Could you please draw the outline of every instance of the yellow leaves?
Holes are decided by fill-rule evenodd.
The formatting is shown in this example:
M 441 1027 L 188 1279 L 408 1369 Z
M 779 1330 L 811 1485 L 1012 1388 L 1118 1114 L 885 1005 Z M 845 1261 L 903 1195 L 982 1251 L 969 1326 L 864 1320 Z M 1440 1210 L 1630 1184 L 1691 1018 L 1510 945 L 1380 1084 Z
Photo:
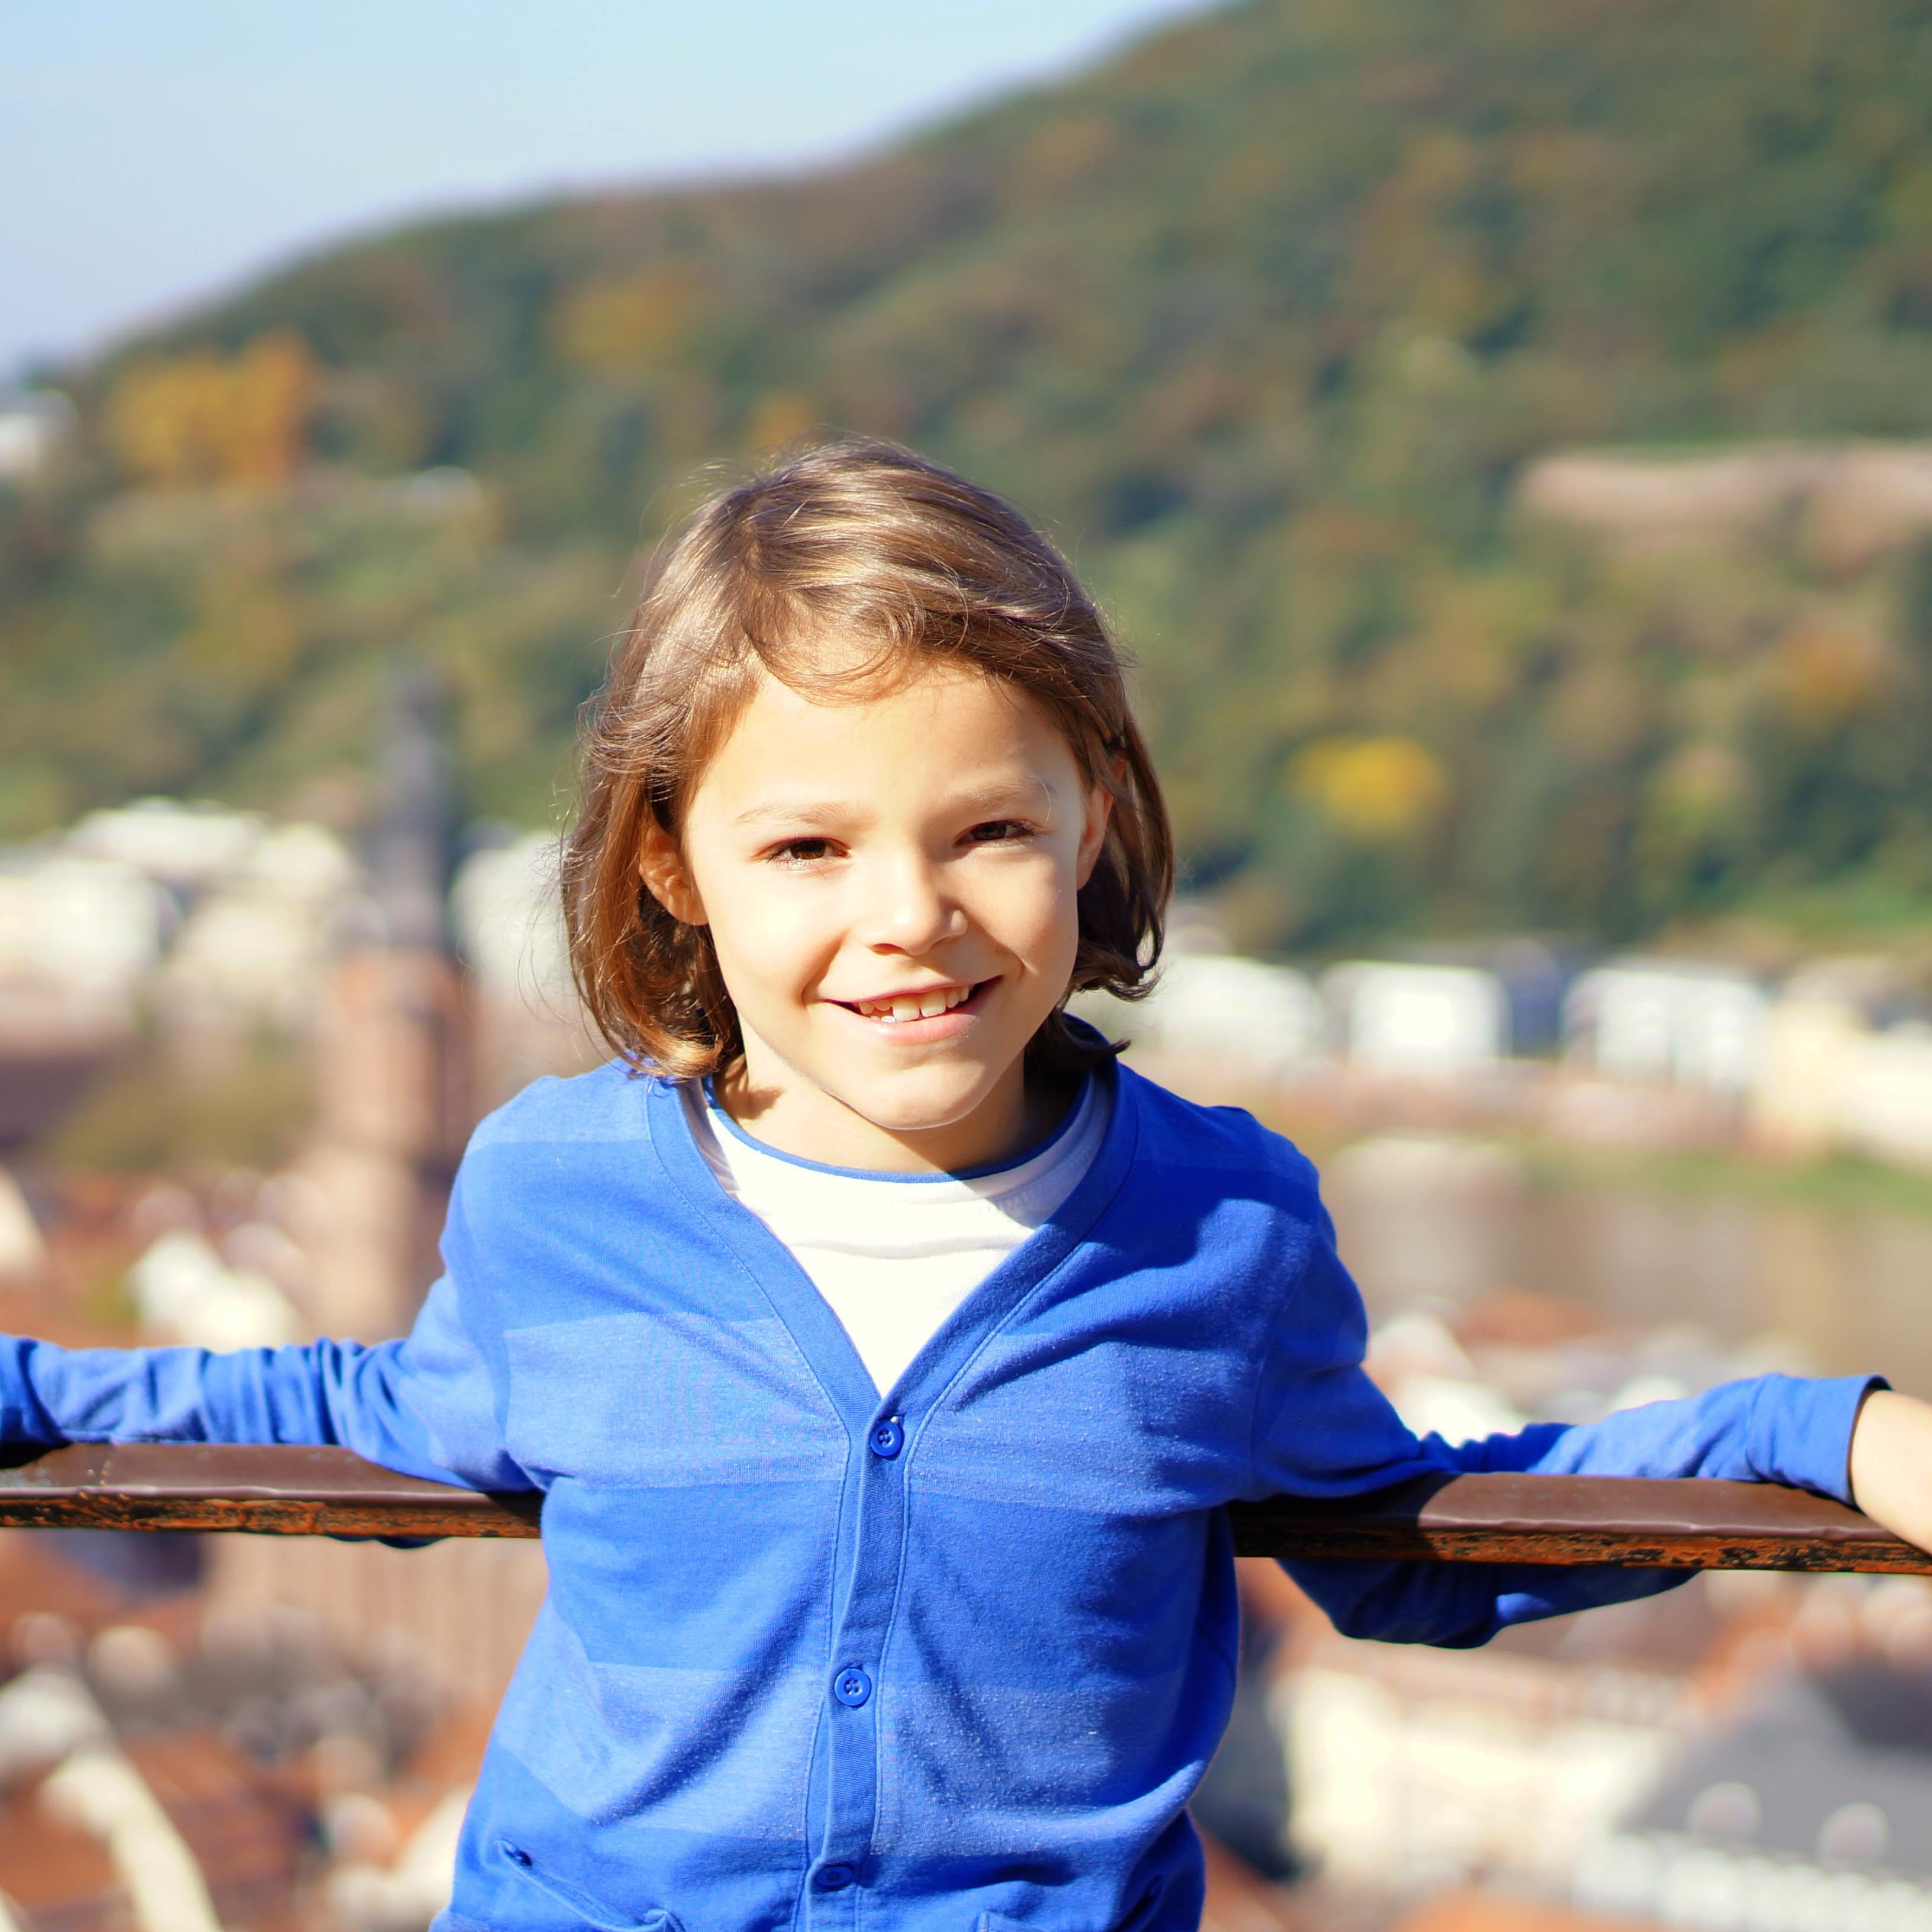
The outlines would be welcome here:
M 1315 805 L 1338 827 L 1367 842 L 1389 843 L 1405 839 L 1420 829 L 1445 801 L 1449 790 L 1448 776 L 1439 761 L 1425 748 L 1406 736 L 1331 736 L 1310 745 L 1294 758 L 1288 771 L 1292 792 Z
M 551 332 L 559 351 L 567 361 L 589 370 L 608 373 L 628 370 L 672 358 L 686 345 L 710 293 L 704 277 L 688 265 L 667 262 L 619 280 L 590 284 L 563 296 L 554 312 Z
M 1784 634 L 1772 650 L 1766 670 L 1772 701 L 1786 722 L 1805 736 L 1822 738 L 1840 729 L 1873 707 L 1888 682 L 1889 662 L 1883 644 L 1868 634 L 1820 617 L 1802 621 Z
M 206 350 L 137 364 L 121 379 L 109 399 L 105 424 L 110 443 L 124 468 L 146 482 L 172 486 L 226 483 L 274 488 L 287 482 L 305 452 L 307 428 L 316 389 L 316 366 L 304 340 L 292 331 L 279 331 L 258 337 L 232 358 Z

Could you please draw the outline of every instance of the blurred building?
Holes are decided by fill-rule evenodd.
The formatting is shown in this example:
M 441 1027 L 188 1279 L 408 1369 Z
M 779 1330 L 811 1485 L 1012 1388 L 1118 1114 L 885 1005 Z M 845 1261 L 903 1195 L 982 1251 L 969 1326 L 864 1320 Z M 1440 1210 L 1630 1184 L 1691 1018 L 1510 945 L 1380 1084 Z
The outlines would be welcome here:
M 1932 1168 L 1932 1027 L 1917 1022 L 1906 1024 L 1857 1042 L 1849 1058 L 1839 1114 L 1840 1143 L 1856 1152 L 1923 1168 Z
M 44 470 L 65 441 L 72 426 L 74 412 L 66 397 L 55 391 L 31 391 L 0 398 L 0 481 L 20 482 L 30 480 Z
M 1466 946 L 1432 946 L 1411 956 L 1421 963 L 1469 967 L 1492 974 L 1501 986 L 1505 1007 L 1504 1038 L 1509 1054 L 1519 1056 L 1545 1055 L 1561 1045 L 1563 1001 L 1582 967 L 1575 948 L 1524 938 Z
M 1518 486 L 1518 502 L 1529 514 L 1646 548 L 1680 548 L 1687 544 L 1763 538 L 1796 524 L 1808 548 L 1842 569 L 1857 568 L 1932 530 L 1932 444 L 1856 443 L 1771 443 L 1682 458 L 1610 450 L 1576 450 L 1548 456 L 1528 466 Z
M 1932 1928 L 1932 1580 L 1720 1573 L 1660 1596 L 1506 1631 L 1482 1650 L 1460 1652 L 1347 1640 L 1305 1607 L 1276 1689 L 1288 1744 L 1297 1848 L 1324 1883 L 1359 1900 L 1379 1900 L 1402 1928 L 1570 1932 L 1603 1928 Z M 1456 1308 L 1410 1304 L 1377 1325 L 1366 1366 L 1413 1426 L 1440 1428 L 1452 1439 L 1534 1419 L 1588 1419 L 1634 1403 L 1694 1392 L 1748 1370 L 1760 1342 L 1728 1350 L 1684 1324 L 1632 1328 L 1558 1295 L 1501 1286 Z M 1404 1192 L 1448 1183 L 1449 1148 L 1388 1138 L 1362 1154 L 1399 1167 Z M 1467 1147 L 1462 1187 L 1495 1187 Z
M 153 881 L 134 867 L 116 860 L 79 856 L 52 844 L 0 854 L 0 1146 L 28 1139 L 61 1114 L 101 1063 L 134 1036 L 141 995 L 158 963 L 172 916 L 169 902 Z
M 58 1118 L 98 1068 L 129 1045 L 150 1018 L 178 1062 L 202 1077 L 230 1063 L 262 1032 L 298 1040 L 312 1030 L 340 916 L 358 885 L 359 868 L 340 842 L 319 826 L 271 825 L 258 814 L 152 798 L 127 807 L 90 813 L 64 836 L 0 856 L 0 1143 L 27 1138 Z
M 1478 1879 L 1508 1879 L 1562 1894 L 1588 1848 L 1661 1774 L 1672 1742 L 1691 1716 L 1692 1685 L 1685 1672 L 1646 1661 L 1639 1637 L 1622 1654 L 1578 1660 L 1505 1647 L 1474 1654 L 1362 1643 L 1313 1629 L 1280 1685 L 1282 1719 L 1288 1736 L 1296 1844 L 1312 1867 L 1346 1889 L 1404 1896 Z
M 1792 976 L 1769 1012 L 1762 1063 L 1752 1097 L 1753 1125 L 1764 1139 L 1787 1151 L 1813 1154 L 1839 1148 L 1912 1166 L 1932 1168 L 1932 1030 L 1898 973 L 1883 960 L 1848 960 L 1822 963 Z
M 221 1351 L 254 1347 L 278 1347 L 303 1340 L 307 1324 L 292 1300 L 268 1273 L 260 1268 L 232 1266 L 201 1233 L 178 1228 L 160 1234 L 128 1271 L 127 1280 L 142 1329 L 156 1338 Z
M 454 1696 L 434 1655 L 378 1633 L 338 1645 L 313 1616 L 291 1610 L 240 1618 L 211 1611 L 191 1593 L 136 1592 L 67 1560 L 59 1538 L 10 1531 L 0 1538 L 0 1928 L 20 1932 L 421 1932 L 448 1897 L 455 1832 L 488 1713 Z
M 166 922 L 165 904 L 152 881 L 130 865 L 116 860 L 49 850 L 13 855 L 0 871 L 0 986 L 19 995 L 36 992 L 68 1000 L 78 1010 L 102 1010 L 124 1016 L 159 959 Z
M 145 1337 L 218 1348 L 274 1345 L 320 1334 L 373 1342 L 406 1331 L 439 1264 L 436 1248 L 455 1165 L 478 1108 L 569 1058 L 556 1044 L 567 1033 L 586 1059 L 535 842 L 484 860 L 456 896 L 472 962 L 473 1001 L 454 950 L 449 921 L 452 814 L 437 687 L 422 674 L 404 674 L 388 691 L 378 748 L 380 798 L 362 856 L 320 827 L 159 798 L 88 814 L 64 836 L 0 860 L 0 1088 L 25 1133 L 46 1125 L 100 1060 L 150 1022 L 172 1060 L 198 1077 L 265 1035 L 299 1049 L 313 1068 L 316 1116 L 296 1166 L 268 1179 L 239 1169 L 188 1190 L 170 1180 L 140 1190 L 125 1228 L 133 1251 L 85 1262 L 83 1274 L 120 1283 Z M 224 1538 L 206 1544 L 206 1588 L 213 1615 L 246 1624 L 298 1610 L 348 1647 L 380 1634 L 416 1647 L 463 1694 L 491 1707 L 508 1678 L 545 1586 L 541 1550 L 532 1543 L 447 1543 L 419 1552 L 279 1538 Z M 9 1183 L 0 1197 L 0 1274 L 25 1280 L 47 1262 L 38 1228 Z M 74 1066 L 64 1090 L 34 1089 L 20 1070 L 71 1045 Z M 514 1025 L 493 1020 L 526 993 L 565 1008 L 544 1036 L 524 1005 Z
M 242 855 L 197 896 L 157 978 L 155 1004 L 165 1025 L 198 1051 L 218 1039 L 237 1042 L 260 1028 L 297 1040 L 312 1033 L 337 943 L 337 926 L 346 903 L 360 883 L 360 869 L 342 842 L 319 826 L 294 824 L 261 828 Z
M 169 798 L 149 796 L 123 807 L 94 811 L 80 820 L 63 842 L 76 854 L 129 866 L 173 891 L 184 902 L 245 868 L 263 834 L 264 821 L 260 815 L 206 802 L 186 803 Z
M 541 1075 L 578 1072 L 608 1055 L 589 1027 L 572 979 L 560 902 L 558 841 L 550 835 L 530 834 L 491 844 L 470 854 L 457 869 L 451 896 L 458 952 L 465 969 L 472 1018 L 472 1052 L 475 1099 L 479 1112 L 496 1106 Z
M 382 727 L 381 808 L 368 841 L 368 897 L 332 952 L 315 1026 L 318 1117 L 298 1176 L 320 1203 L 304 1245 L 308 1313 L 319 1333 L 373 1342 L 406 1332 L 440 1266 L 437 1247 L 456 1166 L 474 1117 L 471 1004 L 454 956 L 448 916 L 453 824 L 437 686 L 428 676 L 405 674 L 392 685 Z M 314 1616 L 342 1645 L 383 1631 L 418 1647 L 462 1693 L 493 1709 L 520 1652 L 547 1586 L 541 1548 L 535 1542 L 450 1540 L 419 1552 L 278 1537 L 223 1537 L 214 1548 L 208 1591 L 218 1612 L 254 1618 L 277 1606 Z M 233 1254 L 225 1281 L 202 1285 L 199 1318 L 262 1311 L 260 1291 L 245 1307 L 237 1298 Z
M 330 1222 L 315 1252 L 314 1318 L 324 1334 L 373 1341 L 405 1331 L 437 1269 L 436 1249 L 452 1178 L 471 1122 L 466 1006 L 447 922 L 452 821 L 436 688 L 424 675 L 408 674 L 393 683 L 382 727 L 381 806 L 368 842 L 369 896 L 334 949 L 319 998 L 316 1024 L 316 1122 L 304 1171 L 331 1204 Z
M 1114 1039 L 1126 1039 L 1137 1054 L 1162 1061 L 1185 1060 L 1263 1083 L 1292 1078 L 1321 1057 L 1327 1044 L 1327 1016 L 1321 999 L 1306 977 L 1290 968 L 1224 953 L 1180 950 L 1164 960 L 1154 991 L 1143 1001 L 1124 1001 L 1101 994 L 1082 994 L 1072 1001 L 1071 1010 Z
M 0 1284 L 25 1280 L 38 1274 L 45 1264 L 46 1253 L 46 1243 L 33 1214 L 14 1177 L 4 1168 L 0 1168 Z
M 1923 1642 L 1932 1622 L 1932 1588 L 1924 1579 L 1798 1578 L 1732 1574 L 1646 1600 L 1508 1632 L 1480 1653 L 1352 1643 L 1310 1621 L 1278 1692 L 1289 1736 L 1298 1844 L 1326 1879 L 1346 1892 L 1396 1898 L 1460 1892 L 1468 1904 L 1447 1923 L 1484 1926 L 1476 1900 L 1496 1899 L 1498 1925 L 1551 1924 L 1711 1928 L 1714 1932 L 1781 1932 L 1799 1927 L 1922 1932 L 1932 1927 L 1932 1670 Z
M 1376 1074 L 1399 1079 L 1442 1082 L 1463 1078 L 1492 1071 L 1509 1051 L 1507 1001 L 1502 983 L 1493 972 L 1469 967 L 1359 961 L 1337 966 L 1324 976 L 1322 987 L 1351 1064 Z
M 1688 1086 L 1729 1100 L 1742 1100 L 1757 1078 L 1770 1004 L 1762 987 L 1748 976 L 1721 966 L 1632 958 L 1612 962 L 1581 975 L 1564 1002 L 1564 1028 L 1570 1055 L 1610 1078 Z
M 1580 1905 L 1641 1923 L 1706 1927 L 1720 1932 L 1796 1925 L 1874 1928 L 1874 1932 L 1928 1932 L 1932 1927 L 1932 1683 L 1924 1664 L 1906 1669 L 1864 1650 L 1826 1666 L 1781 1675 L 1766 1684 L 1736 1715 L 1677 1754 L 1668 1772 L 1616 1831 L 1592 1848 L 1578 1866 L 1573 1891 Z M 1922 1586 L 1912 1579 L 1905 1612 L 1922 1621 L 1931 1616 Z

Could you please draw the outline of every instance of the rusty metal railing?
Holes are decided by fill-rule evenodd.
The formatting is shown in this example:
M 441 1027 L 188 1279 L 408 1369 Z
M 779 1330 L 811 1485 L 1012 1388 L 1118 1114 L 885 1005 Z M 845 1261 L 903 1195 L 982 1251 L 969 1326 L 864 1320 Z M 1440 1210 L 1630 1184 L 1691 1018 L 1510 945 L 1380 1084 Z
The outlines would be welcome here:
M 1825 1571 L 1932 1573 L 1932 1558 L 1855 1511 L 1802 1492 L 1751 1483 L 1472 1474 L 1409 1484 L 1341 1502 L 1312 1502 L 1282 1496 L 1231 1510 L 1237 1550 L 1247 1556 Z M 394 1538 L 538 1536 L 539 1499 L 533 1494 L 487 1495 L 393 1474 L 339 1448 L 213 1445 L 70 1445 L 0 1472 L 0 1527 L 80 1527 Z
M 1245 1555 L 1685 1568 L 1932 1574 L 1932 1556 L 1896 1538 L 1859 1512 L 1808 1492 L 1769 1484 L 1706 1480 L 1666 1480 L 1487 1474 L 1412 1484 L 1342 1502 L 1310 1502 L 1281 1496 L 1232 1510 L 1237 1550 Z

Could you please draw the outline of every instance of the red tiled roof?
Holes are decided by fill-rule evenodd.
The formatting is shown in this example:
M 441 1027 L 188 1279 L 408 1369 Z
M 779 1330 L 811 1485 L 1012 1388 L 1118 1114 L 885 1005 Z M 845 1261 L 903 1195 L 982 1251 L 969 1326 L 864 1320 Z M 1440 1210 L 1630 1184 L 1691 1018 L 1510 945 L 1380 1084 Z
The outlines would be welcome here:
M 0 1888 L 22 1910 L 36 1932 L 124 1932 L 128 1918 L 126 1898 L 103 1845 L 77 1826 L 52 1816 L 39 1801 L 37 1783 L 16 1786 L 0 1804 Z
M 1452 1894 L 1427 1902 L 1400 1921 L 1392 1932 L 1654 1932 L 1654 1928 L 1624 1921 L 1583 1916 L 1559 1904 L 1474 1890 Z

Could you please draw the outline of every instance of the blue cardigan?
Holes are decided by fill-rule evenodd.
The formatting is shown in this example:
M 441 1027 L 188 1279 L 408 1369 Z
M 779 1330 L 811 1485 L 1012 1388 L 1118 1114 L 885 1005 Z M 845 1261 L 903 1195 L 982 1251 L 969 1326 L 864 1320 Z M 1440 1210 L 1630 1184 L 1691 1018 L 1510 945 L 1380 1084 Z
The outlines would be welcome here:
M 212 1354 L 192 1348 L 68 1352 L 25 1339 L 0 1346 L 0 1425 L 9 1438 L 338 1442 L 393 1468 L 490 1489 L 540 1488 L 550 1591 L 499 1718 L 463 1834 L 446 1932 L 648 1925 L 664 1932 L 1192 1932 L 1202 1901 L 1202 1859 L 1184 1808 L 1225 1724 L 1233 1683 L 1238 1619 L 1225 1502 L 1278 1492 L 1344 1496 L 1426 1472 L 1471 1468 L 1773 1479 L 1846 1498 L 1849 1438 L 1865 1382 L 1763 1378 L 1578 1427 L 1544 1426 L 1457 1448 L 1412 1436 L 1360 1370 L 1365 1321 L 1305 1159 L 1243 1112 L 1192 1106 L 1121 1069 L 1096 1162 L 1062 1210 L 974 1290 L 881 1400 L 830 1309 L 762 1223 L 723 1193 L 693 1144 L 676 1089 L 611 1065 L 568 1082 L 542 1081 L 482 1124 L 461 1166 L 443 1244 L 447 1269 L 407 1339 Z M 1664 1588 L 1666 1573 L 1460 1565 L 1291 1565 L 1342 1629 L 1358 1635 L 1470 1646 L 1506 1624 Z

